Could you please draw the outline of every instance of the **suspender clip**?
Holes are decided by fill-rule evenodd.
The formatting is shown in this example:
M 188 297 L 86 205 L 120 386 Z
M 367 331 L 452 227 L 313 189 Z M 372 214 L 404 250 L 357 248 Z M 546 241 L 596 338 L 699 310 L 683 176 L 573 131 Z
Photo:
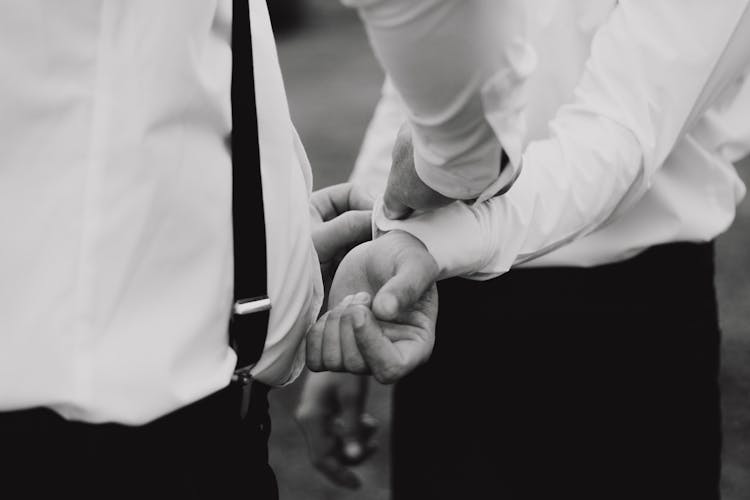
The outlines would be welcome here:
M 235 302 L 233 308 L 233 312 L 235 315 L 242 316 L 271 310 L 271 299 L 267 296 L 262 296 L 249 299 L 241 299 Z

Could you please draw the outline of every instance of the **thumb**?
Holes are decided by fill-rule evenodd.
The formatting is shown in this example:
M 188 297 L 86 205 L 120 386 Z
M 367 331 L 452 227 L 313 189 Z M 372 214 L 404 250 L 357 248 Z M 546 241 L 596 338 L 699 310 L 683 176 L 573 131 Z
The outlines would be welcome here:
M 351 307 L 346 313 L 351 315 L 354 328 L 355 340 L 364 360 L 374 376 L 380 383 L 389 384 L 396 382 L 403 374 L 403 366 L 401 354 L 393 343 L 385 334 L 382 328 L 368 307 L 359 305 Z
M 370 240 L 372 236 L 371 211 L 348 211 L 329 221 L 322 223 L 313 230 L 313 240 L 315 248 L 322 262 L 326 262 L 344 250 Z
M 380 288 L 373 301 L 373 311 L 379 319 L 390 321 L 395 320 L 401 312 L 410 308 L 431 288 L 438 276 L 438 267 L 433 258 L 428 254 L 414 253 L 397 261 L 394 275 Z
M 386 217 L 391 220 L 398 220 L 406 218 L 414 211 L 405 204 L 401 202 L 400 197 L 396 192 L 398 188 L 394 188 L 390 182 L 383 196 L 383 211 Z
M 392 163 L 383 199 L 384 203 L 383 208 L 384 213 L 387 218 L 393 220 L 407 218 L 414 210 L 407 205 L 410 182 L 413 176 L 411 174 L 414 169 L 414 153 L 410 126 L 405 122 L 400 128 L 392 152 Z

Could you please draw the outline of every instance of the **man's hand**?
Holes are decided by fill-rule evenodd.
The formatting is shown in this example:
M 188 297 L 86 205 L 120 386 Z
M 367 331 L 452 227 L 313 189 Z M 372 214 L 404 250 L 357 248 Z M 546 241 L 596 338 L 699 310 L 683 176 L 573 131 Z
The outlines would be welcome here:
M 417 174 L 414 162 L 414 152 L 411 132 L 409 126 L 405 123 L 399 130 L 392 154 L 392 164 L 384 197 L 384 213 L 388 218 L 393 220 L 407 218 L 413 211 L 431 211 L 456 201 L 435 191 L 424 183 Z
M 377 427 L 375 419 L 364 412 L 369 378 L 355 375 L 324 372 L 322 373 L 309 373 L 295 414 L 297 420 L 305 436 L 311 461 L 315 467 L 336 485 L 352 489 L 360 488 L 361 480 L 349 467 L 363 462 L 378 448 L 372 438 Z
M 423 244 L 410 234 L 400 231 L 393 231 L 374 241 L 362 244 L 347 254 L 338 269 L 329 296 L 329 306 L 337 305 L 320 318 L 307 334 L 307 366 L 314 371 L 344 371 L 363 374 L 372 373 L 380 383 L 393 383 L 427 360 L 432 352 L 438 304 L 435 282 L 438 274 L 438 266 Z
M 336 185 L 316 191 L 312 194 L 310 202 L 310 209 L 312 224 L 312 239 L 320 262 L 324 283 L 330 283 L 338 264 L 346 253 L 358 244 L 371 239 L 371 213 L 373 201 L 364 191 L 348 183 Z

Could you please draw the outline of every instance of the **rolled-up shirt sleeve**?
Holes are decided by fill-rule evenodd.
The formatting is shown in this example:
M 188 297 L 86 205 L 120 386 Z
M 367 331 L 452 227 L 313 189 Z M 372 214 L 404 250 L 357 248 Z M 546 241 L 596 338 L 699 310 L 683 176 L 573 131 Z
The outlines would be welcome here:
M 561 108 L 550 124 L 550 137 L 530 143 L 523 155 L 524 171 L 509 194 L 476 204 L 456 202 L 435 212 L 404 221 L 389 221 L 381 214 L 374 219 L 378 230 L 407 230 L 422 240 L 438 261 L 443 277 L 461 275 L 477 279 L 489 279 L 505 272 L 514 265 L 538 257 L 596 229 L 638 201 L 649 187 L 651 179 L 681 137 L 727 86 L 732 84 L 750 64 L 750 18 L 747 1 L 726 0 L 719 9 L 714 3 L 677 0 L 632 0 L 620 2 L 593 39 L 591 54 L 572 103 Z
M 376 55 L 389 75 L 405 104 L 414 143 L 416 171 L 420 178 L 434 190 L 450 198 L 465 200 L 490 197 L 508 186 L 516 177 L 520 163 L 525 131 L 523 112 L 525 102 L 524 83 L 536 65 L 536 57 L 525 37 L 525 11 L 519 0 L 341 0 L 346 5 L 358 8 Z M 503 149 L 510 161 L 501 169 Z

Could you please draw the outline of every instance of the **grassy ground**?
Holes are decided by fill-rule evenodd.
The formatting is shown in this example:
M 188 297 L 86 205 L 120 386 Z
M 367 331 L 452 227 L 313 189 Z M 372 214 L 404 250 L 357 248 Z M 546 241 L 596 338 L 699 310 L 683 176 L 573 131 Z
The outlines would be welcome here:
M 292 113 L 312 161 L 317 187 L 345 180 L 349 174 L 372 109 L 377 101 L 382 75 L 370 53 L 360 25 L 355 16 L 330 0 L 308 0 L 308 17 L 302 29 L 284 34 L 279 41 L 280 58 L 286 81 Z M 750 201 L 740 207 L 737 223 L 718 243 L 717 283 L 724 336 L 722 374 L 725 438 L 723 491 L 725 500 L 750 499 Z M 381 450 L 370 463 L 357 469 L 367 484 L 361 491 L 354 493 L 337 490 L 317 475 L 307 461 L 303 440 L 291 416 L 300 386 L 296 384 L 272 395 L 274 428 L 271 445 L 271 460 L 279 478 L 282 500 L 325 500 L 347 499 L 376 500 L 389 498 L 388 480 L 388 426 L 390 407 L 390 390 L 377 386 L 371 399 L 370 411 L 381 420 L 383 427 L 380 433 Z M 750 160 L 739 168 L 750 184 Z

